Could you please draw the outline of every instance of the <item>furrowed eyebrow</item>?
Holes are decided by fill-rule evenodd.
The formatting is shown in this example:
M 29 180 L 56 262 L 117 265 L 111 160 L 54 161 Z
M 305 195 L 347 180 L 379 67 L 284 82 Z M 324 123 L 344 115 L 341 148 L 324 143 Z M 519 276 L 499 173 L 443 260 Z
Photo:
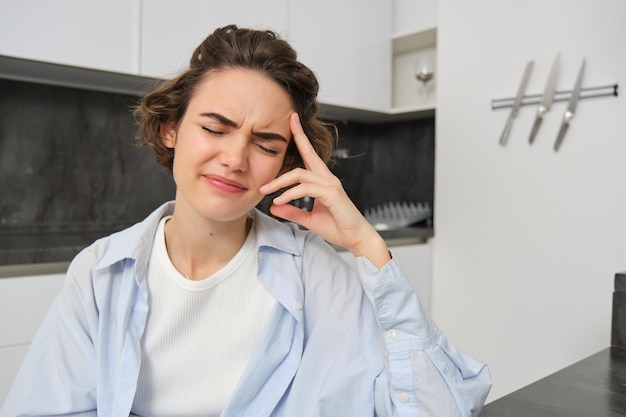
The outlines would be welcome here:
M 270 140 L 276 140 L 288 143 L 288 141 L 286 138 L 279 134 L 270 132 L 253 132 L 254 135 L 263 139 Z
M 215 119 L 221 123 L 228 126 L 232 127 L 237 128 L 237 123 L 218 113 L 211 112 L 213 113 L 202 113 L 201 116 Z M 277 133 L 269 132 L 253 132 L 254 135 L 260 138 L 268 140 L 278 140 L 283 142 L 288 143 L 288 140 L 283 136 Z
M 216 119 L 217 120 L 223 124 L 233 127 L 237 127 L 237 124 L 233 121 L 222 115 L 217 113 L 202 113 L 201 116 L 212 118 Z

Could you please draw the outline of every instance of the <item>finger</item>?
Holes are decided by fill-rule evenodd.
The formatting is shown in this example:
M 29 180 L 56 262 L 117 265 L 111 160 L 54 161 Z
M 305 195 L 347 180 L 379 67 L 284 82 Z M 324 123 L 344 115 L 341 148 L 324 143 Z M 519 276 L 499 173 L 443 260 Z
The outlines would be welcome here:
M 311 187 L 300 184 L 286 190 L 280 195 L 273 199 L 273 203 L 279 205 L 288 203 L 294 200 L 297 200 L 306 197 L 317 198 L 312 194 L 316 194 L 311 188 Z
M 281 194 L 273 199 L 275 204 L 284 204 L 297 199 L 305 197 L 320 198 L 326 201 L 326 205 L 331 205 L 332 201 L 338 201 L 338 190 L 344 191 L 342 188 L 337 188 L 340 183 L 335 184 L 327 178 L 322 177 L 309 171 L 301 169 L 303 175 L 294 177 L 287 181 L 281 182 L 283 178 L 277 179 L 275 183 L 270 183 L 267 188 L 262 187 L 260 190 L 266 194 L 270 194 L 275 191 L 283 190 Z
M 296 172 L 297 170 L 306 171 L 301 168 L 296 168 L 281 175 L 275 178 L 268 183 L 261 186 L 259 190 L 265 194 L 270 194 L 279 190 L 285 188 L 296 185 L 300 182 L 298 173 Z
M 309 139 L 306 135 L 301 125 L 299 115 L 296 113 L 292 113 L 290 120 L 290 127 L 293 134 L 295 144 L 301 156 L 306 168 L 314 171 L 322 169 L 323 170 L 327 170 L 327 166 L 317 154 Z
M 298 224 L 302 225 L 306 224 L 307 220 L 310 216 L 310 213 L 302 209 L 296 207 L 289 204 L 283 205 L 270 205 L 270 211 L 273 215 Z
M 329 182 L 327 178 L 311 171 L 301 168 L 296 168 L 283 174 L 264 185 L 260 187 L 260 191 L 265 194 L 270 194 L 281 189 L 291 187 L 299 184 L 306 183 L 323 185 Z

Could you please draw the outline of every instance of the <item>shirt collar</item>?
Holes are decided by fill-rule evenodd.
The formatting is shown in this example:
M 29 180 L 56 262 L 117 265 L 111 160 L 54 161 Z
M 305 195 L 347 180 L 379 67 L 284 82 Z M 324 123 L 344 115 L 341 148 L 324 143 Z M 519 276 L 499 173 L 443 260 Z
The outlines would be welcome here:
M 175 202 L 171 201 L 163 204 L 142 221 L 126 229 L 111 235 L 106 253 L 96 265 L 96 269 L 105 268 L 124 259 L 131 259 L 135 261 L 138 270 L 146 267 L 152 245 L 159 221 L 164 217 L 173 213 Z M 250 215 L 254 220 L 257 230 L 257 246 L 262 247 L 269 247 L 298 256 L 301 252 L 296 242 L 295 235 L 299 227 L 292 223 L 283 223 L 256 209 L 251 210 Z M 144 274 L 138 274 L 139 278 Z
M 163 204 L 142 221 L 126 229 L 111 235 L 107 249 L 104 255 L 96 265 L 95 269 L 105 268 L 115 263 L 125 259 L 133 259 L 136 263 L 136 268 L 144 270 L 147 264 L 159 221 L 164 217 L 173 213 L 174 206 L 174 202 L 171 201 Z M 138 278 L 144 276 L 144 274 L 138 274 Z
M 250 215 L 254 220 L 257 229 L 257 245 L 260 247 L 271 247 L 294 255 L 299 256 L 301 252 L 296 242 L 297 225 L 290 223 L 283 223 L 275 219 L 255 208 L 251 211 Z

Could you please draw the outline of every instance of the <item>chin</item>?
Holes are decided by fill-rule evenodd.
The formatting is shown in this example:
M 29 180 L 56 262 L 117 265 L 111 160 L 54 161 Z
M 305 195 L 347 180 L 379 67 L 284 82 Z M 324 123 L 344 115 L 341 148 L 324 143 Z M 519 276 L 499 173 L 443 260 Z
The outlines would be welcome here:
M 212 218 L 217 221 L 226 222 L 230 222 L 235 221 L 243 217 L 247 216 L 249 212 L 254 206 L 249 206 L 230 210 L 224 210 L 224 208 L 208 208 L 205 212 L 206 217 Z

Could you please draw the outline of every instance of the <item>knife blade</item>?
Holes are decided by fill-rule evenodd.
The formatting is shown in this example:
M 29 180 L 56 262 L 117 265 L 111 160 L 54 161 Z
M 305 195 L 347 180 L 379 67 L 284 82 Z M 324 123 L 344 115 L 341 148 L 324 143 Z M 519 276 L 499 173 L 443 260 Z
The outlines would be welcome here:
M 564 114 L 563 118 L 557 137 L 557 139 L 554 145 L 554 150 L 558 151 L 564 139 L 564 137 L 569 127 L 571 120 L 574 116 L 577 105 L 580 95 L 585 67 L 585 60 L 584 58 L 579 70 L 577 78 L 573 89 L 571 95 L 567 108 Z
M 559 54 L 555 58 L 546 83 L 541 101 L 537 109 L 537 113 L 530 133 L 529 142 L 532 144 L 541 125 L 544 115 L 550 108 L 553 102 L 558 75 L 559 61 Z
M 527 64 L 512 108 L 506 123 L 499 142 L 502 146 L 506 145 L 509 136 L 511 131 L 513 120 L 517 115 L 522 101 L 523 97 L 532 69 L 534 63 L 531 59 Z

